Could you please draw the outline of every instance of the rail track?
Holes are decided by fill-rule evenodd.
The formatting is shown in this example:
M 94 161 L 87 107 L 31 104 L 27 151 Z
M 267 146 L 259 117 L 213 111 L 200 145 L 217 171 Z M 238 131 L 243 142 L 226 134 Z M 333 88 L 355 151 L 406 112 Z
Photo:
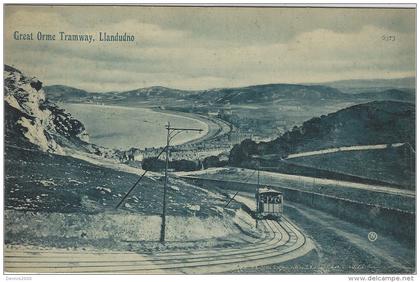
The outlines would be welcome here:
M 287 218 L 283 217 L 280 221 L 268 220 L 261 221 L 264 232 L 262 237 L 252 242 L 237 245 L 227 248 L 216 248 L 199 250 L 179 251 L 163 251 L 152 254 L 128 252 L 105 252 L 29 249 L 5 249 L 5 271 L 9 273 L 110 273 L 143 274 L 193 274 L 230 272 L 240 269 L 278 263 L 296 258 L 309 252 L 313 247 L 312 242 L 305 237 L 294 224 L 290 222 Z

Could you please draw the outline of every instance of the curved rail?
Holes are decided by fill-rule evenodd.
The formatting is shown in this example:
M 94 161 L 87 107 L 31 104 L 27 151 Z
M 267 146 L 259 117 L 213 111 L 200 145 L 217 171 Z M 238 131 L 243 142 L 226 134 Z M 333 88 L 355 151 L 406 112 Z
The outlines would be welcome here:
M 131 252 L 70 252 L 63 250 L 52 251 L 44 250 L 5 250 L 5 271 L 10 272 L 43 273 L 141 273 L 145 274 L 154 273 L 214 273 L 234 271 L 243 268 L 278 263 L 304 255 L 312 249 L 313 245 L 308 243 L 306 238 L 286 217 L 280 221 L 268 220 L 262 221 L 265 230 L 264 235 L 253 243 L 241 244 L 227 248 L 220 247 L 211 249 L 190 251 L 165 251 L 154 254 L 139 254 Z

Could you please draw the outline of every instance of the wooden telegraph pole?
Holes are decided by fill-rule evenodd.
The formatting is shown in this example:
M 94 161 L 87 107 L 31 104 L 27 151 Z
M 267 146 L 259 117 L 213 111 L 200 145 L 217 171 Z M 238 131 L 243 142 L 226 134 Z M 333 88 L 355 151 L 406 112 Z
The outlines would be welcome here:
M 260 169 L 258 164 L 257 171 L 257 179 L 256 196 L 256 212 L 255 216 L 256 222 L 256 227 L 258 230 L 258 224 L 259 208 L 260 200 L 258 194 L 259 196 L 259 191 L 260 173 Z
M 171 127 L 170 123 L 169 121 L 166 127 L 167 131 L 166 153 L 165 168 L 165 174 L 164 189 L 163 194 L 162 215 L 162 219 L 160 235 L 160 242 L 163 243 L 165 242 L 166 222 L 166 198 L 168 182 L 168 171 L 170 146 L 170 142 L 175 136 L 184 131 L 197 131 L 201 133 L 202 129 L 187 128 L 177 128 Z
M 168 175 L 169 154 L 170 131 L 170 122 L 168 122 L 167 129 L 167 137 L 166 150 L 165 171 L 164 189 L 163 194 L 163 205 L 162 218 L 160 236 L 160 242 L 164 243 L 165 239 L 166 219 L 166 195 L 167 191 Z

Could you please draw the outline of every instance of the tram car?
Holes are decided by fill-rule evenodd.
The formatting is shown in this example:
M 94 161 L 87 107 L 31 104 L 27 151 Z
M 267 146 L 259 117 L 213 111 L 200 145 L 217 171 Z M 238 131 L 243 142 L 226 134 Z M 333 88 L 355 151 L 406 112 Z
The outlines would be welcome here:
M 256 194 L 256 213 L 258 218 L 281 218 L 283 211 L 283 207 L 284 203 L 283 198 L 283 194 L 278 191 L 264 187 L 257 189 Z

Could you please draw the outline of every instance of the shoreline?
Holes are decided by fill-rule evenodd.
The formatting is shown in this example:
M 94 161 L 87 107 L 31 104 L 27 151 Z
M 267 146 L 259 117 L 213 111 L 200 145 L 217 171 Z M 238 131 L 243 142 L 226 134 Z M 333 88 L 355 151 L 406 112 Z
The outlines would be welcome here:
M 204 132 L 203 136 L 198 136 L 184 140 L 174 141 L 172 146 L 179 146 L 187 144 L 193 144 L 200 143 L 213 137 L 217 136 L 218 132 L 222 131 L 222 127 L 217 123 L 206 117 L 198 114 L 181 112 L 177 111 L 165 110 L 160 109 L 155 106 L 129 107 L 131 106 L 112 105 L 106 104 L 102 105 L 98 104 L 82 103 L 60 103 L 60 107 L 63 108 L 75 118 L 77 118 L 71 111 L 67 109 L 66 105 L 75 106 L 82 106 L 96 107 L 102 109 L 106 108 L 109 109 L 136 110 L 140 109 L 145 111 L 149 111 L 168 116 L 179 117 L 186 119 L 192 120 L 201 124 Z M 109 147 L 109 149 L 117 149 L 121 150 L 121 148 L 115 147 Z M 141 146 L 132 146 L 136 148 L 141 149 Z M 99 145 L 98 143 L 92 142 L 94 144 Z
M 207 124 L 208 130 L 205 135 L 198 138 L 195 138 L 181 144 L 176 144 L 175 146 L 181 145 L 192 144 L 190 145 L 198 144 L 212 138 L 217 137 L 220 132 L 224 132 L 222 126 L 210 118 L 201 114 L 182 112 L 178 111 L 168 110 L 157 109 L 153 108 L 152 110 L 156 112 L 167 114 L 171 114 L 187 118 L 191 118 Z M 217 119 L 219 121 L 230 127 L 229 131 L 224 133 L 228 133 L 232 130 L 232 125 L 225 121 Z M 218 128 L 211 128 L 215 126 Z

